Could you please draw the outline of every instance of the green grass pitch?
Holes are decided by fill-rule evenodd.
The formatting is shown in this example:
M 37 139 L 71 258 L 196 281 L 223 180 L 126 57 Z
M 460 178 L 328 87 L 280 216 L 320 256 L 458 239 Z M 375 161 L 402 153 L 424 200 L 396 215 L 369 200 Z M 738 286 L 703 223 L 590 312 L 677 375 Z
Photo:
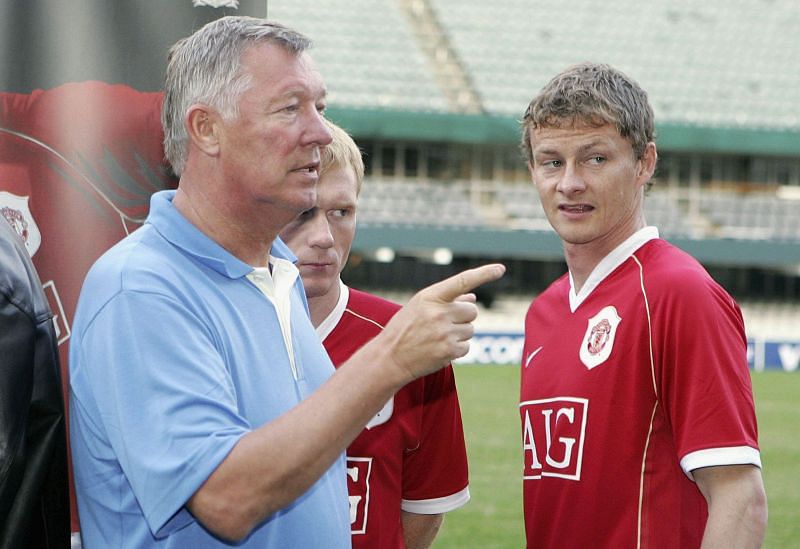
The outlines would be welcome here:
M 471 502 L 464 507 L 447 515 L 441 532 L 433 545 L 434 549 L 466 548 L 497 549 L 514 549 L 524 547 L 521 501 L 521 463 L 518 407 L 519 368 L 506 366 L 455 366 L 469 455 Z M 800 548 L 800 373 L 762 372 L 752 375 L 759 425 L 759 435 L 769 507 L 769 522 L 765 544 L 767 549 Z

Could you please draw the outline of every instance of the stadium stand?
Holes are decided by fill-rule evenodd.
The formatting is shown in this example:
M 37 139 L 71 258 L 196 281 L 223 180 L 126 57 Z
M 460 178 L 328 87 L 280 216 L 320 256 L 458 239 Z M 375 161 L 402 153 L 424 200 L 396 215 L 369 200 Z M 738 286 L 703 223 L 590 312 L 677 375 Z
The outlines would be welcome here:
M 798 223 L 800 202 L 796 200 L 781 199 L 773 193 L 753 193 L 742 196 L 734 193 L 719 191 L 707 191 L 702 193 L 700 201 L 701 210 L 717 228 L 720 236 L 732 238 L 766 240 L 800 240 L 800 221 Z
M 325 2 L 301 1 L 274 1 L 269 4 L 270 17 L 303 31 L 315 40 L 315 59 L 324 71 L 332 105 L 431 111 L 446 111 L 447 102 L 436 82 L 425 57 L 396 2 L 388 0 L 329 0 Z
M 746 330 L 749 337 L 756 338 L 778 340 L 796 340 L 798 336 L 798 327 L 800 327 L 800 309 L 795 302 L 779 302 L 772 300 L 740 300 L 740 305 L 742 309 Z
M 329 116 L 352 133 L 366 154 L 367 171 L 355 248 L 369 263 L 370 249 L 385 242 L 396 249 L 398 258 L 414 256 L 425 263 L 419 248 L 452 247 L 456 258 L 474 261 L 487 257 L 556 264 L 561 256 L 518 151 L 519 119 L 531 96 L 555 73 L 568 65 L 586 60 L 609 62 L 635 77 L 648 91 L 656 112 L 659 167 L 656 184 L 645 200 L 646 220 L 713 270 L 744 304 L 749 330 L 769 335 L 780 333 L 771 323 L 772 318 L 800 339 L 800 257 L 800 20 L 796 0 L 616 1 L 599 6 L 594 0 L 565 0 L 556 3 L 531 0 L 345 0 L 269 0 L 269 16 L 307 33 L 316 43 L 313 54 L 329 86 Z M 516 318 L 518 307 L 499 298 L 486 318 Z M 404 166 L 403 153 L 410 149 L 418 150 L 419 166 Z M 505 290 L 528 295 L 537 287 L 521 286 L 521 277 Z M 789 312 L 768 303 L 785 303 Z
M 666 122 L 713 126 L 797 130 L 800 124 L 797 108 L 800 68 L 796 37 L 800 20 L 795 0 L 708 0 L 699 4 L 691 2 L 619 0 L 599 8 L 593 0 L 564 0 L 558 3 L 524 0 L 485 1 L 481 0 L 332 0 L 322 3 L 311 0 L 272 0 L 269 4 L 270 16 L 308 33 L 317 43 L 315 54 L 329 81 L 332 103 L 370 108 L 385 107 L 418 110 L 447 110 L 447 103 L 434 79 L 435 61 L 427 59 L 413 29 L 414 19 L 403 15 L 402 5 L 411 3 L 428 9 L 439 25 L 427 28 L 427 32 L 442 29 L 438 42 L 448 44 L 476 87 L 486 112 L 519 116 L 533 90 L 539 89 L 548 77 L 569 64 L 589 59 L 607 61 L 634 75 L 651 94 L 658 119 Z
M 388 224 L 393 225 L 424 226 L 480 227 L 486 225 L 483 216 L 472 204 L 468 196 L 468 189 L 463 184 L 455 183 L 446 185 L 423 181 L 400 181 L 371 179 L 368 185 L 364 185 L 359 204 L 359 223 L 363 226 Z

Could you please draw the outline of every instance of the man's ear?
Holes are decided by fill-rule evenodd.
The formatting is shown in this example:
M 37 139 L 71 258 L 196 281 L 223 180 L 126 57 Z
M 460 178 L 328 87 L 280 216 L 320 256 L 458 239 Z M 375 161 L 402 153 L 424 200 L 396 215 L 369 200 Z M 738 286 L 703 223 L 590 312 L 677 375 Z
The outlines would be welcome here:
M 207 155 L 212 156 L 217 156 L 219 152 L 219 147 L 218 124 L 220 120 L 218 113 L 214 110 L 207 106 L 202 104 L 196 104 L 189 107 L 186 118 L 187 131 L 191 144 Z
M 643 185 L 652 179 L 655 171 L 657 160 L 657 152 L 655 142 L 648 142 L 642 155 L 639 161 L 639 165 L 637 175 L 637 179 L 640 185 Z

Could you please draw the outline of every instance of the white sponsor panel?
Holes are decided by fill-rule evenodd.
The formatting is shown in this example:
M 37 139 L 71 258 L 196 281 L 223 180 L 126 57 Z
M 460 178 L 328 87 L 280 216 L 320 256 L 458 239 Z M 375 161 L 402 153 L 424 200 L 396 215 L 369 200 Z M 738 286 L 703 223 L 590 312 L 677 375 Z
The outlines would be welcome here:
M 786 343 L 778 345 L 777 351 L 780 361 L 782 369 L 788 372 L 792 372 L 797 371 L 800 366 L 800 344 L 793 344 Z
M 521 361 L 524 338 L 523 334 L 487 334 L 476 334 L 471 340 L 469 352 L 463 357 L 454 362 L 460 364 L 508 364 L 519 365 Z
M 350 515 L 351 530 L 351 534 L 365 534 L 367 528 L 370 494 L 370 478 L 373 458 L 369 457 L 359 457 L 347 456 L 346 460 L 347 466 L 347 479 Z
M 524 466 L 523 479 L 528 480 L 537 480 L 543 477 L 556 477 L 571 480 L 580 480 L 583 451 L 588 414 L 588 399 L 577 397 L 559 397 L 546 399 L 525 401 L 520 404 L 520 411 L 523 427 L 523 460 Z
M 524 342 L 524 333 L 496 333 L 482 332 L 476 334 L 471 341 L 470 349 L 467 355 L 455 361 L 456 364 L 510 365 L 519 367 L 522 363 L 522 353 Z M 794 341 L 779 341 L 748 338 L 747 359 L 750 368 L 771 370 L 778 369 L 790 372 L 800 372 L 800 340 Z M 529 364 L 534 364 L 537 360 L 532 360 Z

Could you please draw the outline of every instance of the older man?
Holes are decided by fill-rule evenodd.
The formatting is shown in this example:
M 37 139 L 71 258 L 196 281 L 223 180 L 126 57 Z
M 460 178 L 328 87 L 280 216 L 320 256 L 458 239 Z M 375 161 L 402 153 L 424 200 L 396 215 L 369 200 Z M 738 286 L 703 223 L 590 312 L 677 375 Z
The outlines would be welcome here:
M 315 203 L 321 149 L 332 140 L 323 120 L 326 91 L 301 35 L 277 24 L 242 16 L 215 20 L 171 49 L 163 115 L 167 156 L 180 176 L 179 190 L 154 194 L 147 223 L 98 260 L 85 281 L 75 318 L 70 360 L 72 444 L 83 541 L 89 547 L 215 547 L 234 541 L 248 547 L 350 547 L 350 536 L 343 450 L 395 392 L 409 381 L 438 369 L 466 351 L 476 309 L 470 288 L 503 275 L 503 266 L 493 265 L 468 271 L 421 291 L 379 335 L 333 374 L 333 368 L 309 321 L 302 285 L 292 255 L 277 236 L 282 227 Z

